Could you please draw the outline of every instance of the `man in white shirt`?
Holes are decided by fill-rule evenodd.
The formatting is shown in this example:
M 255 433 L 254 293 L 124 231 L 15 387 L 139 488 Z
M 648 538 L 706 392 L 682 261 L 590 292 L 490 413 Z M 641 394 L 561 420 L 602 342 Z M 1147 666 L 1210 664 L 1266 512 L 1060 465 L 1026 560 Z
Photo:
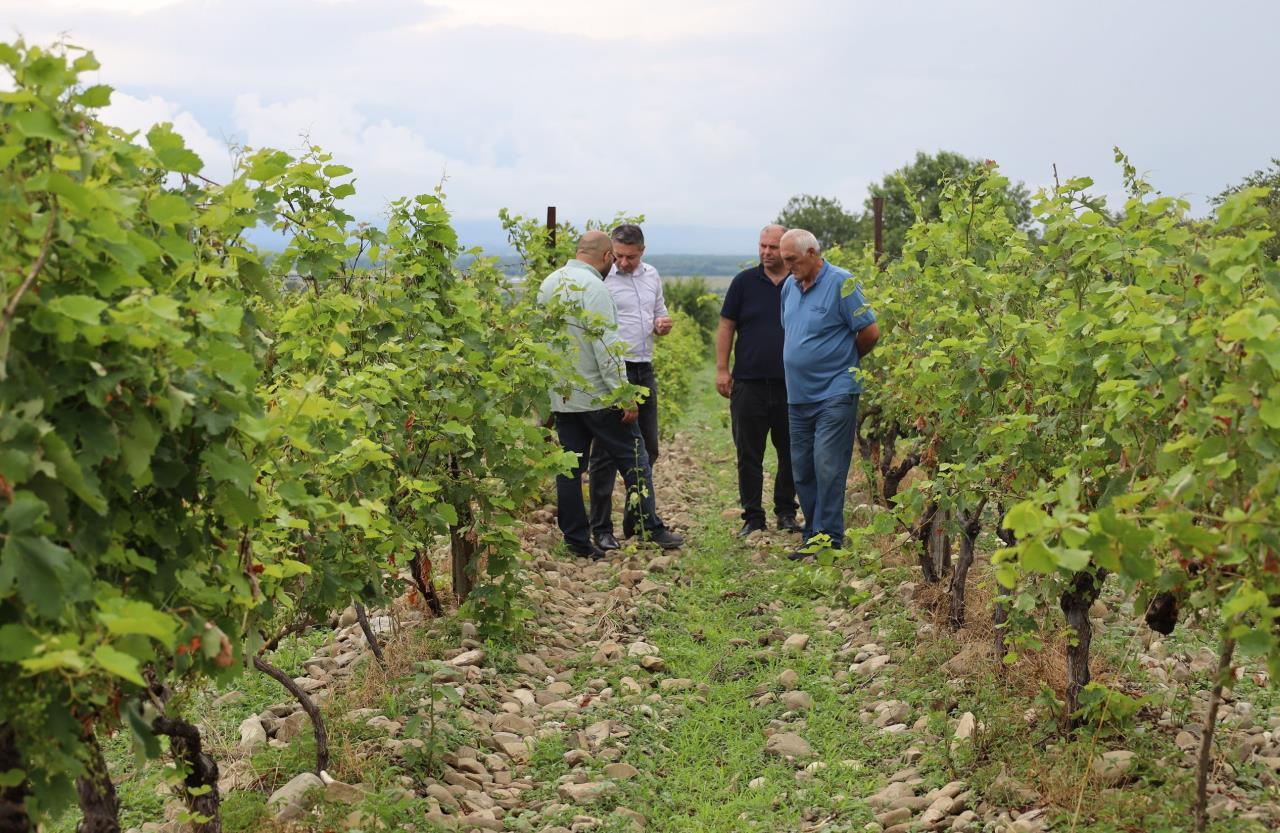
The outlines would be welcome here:
M 644 252 L 644 237 L 639 225 L 621 224 L 611 232 L 614 263 L 604 282 L 615 302 L 618 312 L 618 336 L 628 345 L 625 357 L 625 368 L 628 382 L 649 388 L 649 396 L 640 404 L 638 423 L 651 466 L 658 458 L 658 392 L 652 363 L 655 336 L 671 332 L 672 322 L 665 304 L 661 279 L 656 269 L 641 260 Z M 589 469 L 590 521 L 596 545 L 605 550 L 617 549 L 619 545 L 614 533 L 612 517 L 612 494 L 618 471 L 612 458 L 605 454 L 593 452 Z M 629 537 L 644 524 L 637 525 L 633 509 L 629 504 L 624 508 L 623 537 Z

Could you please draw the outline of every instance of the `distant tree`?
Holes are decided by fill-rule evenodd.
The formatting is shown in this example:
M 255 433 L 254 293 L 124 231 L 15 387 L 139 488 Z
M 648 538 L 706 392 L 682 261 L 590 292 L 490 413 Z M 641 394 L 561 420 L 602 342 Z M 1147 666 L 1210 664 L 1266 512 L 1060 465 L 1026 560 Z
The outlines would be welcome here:
M 887 175 L 882 182 L 870 186 L 865 205 L 868 220 L 863 237 L 855 242 L 864 245 L 873 233 L 870 220 L 874 197 L 883 197 L 883 244 L 885 254 L 892 259 L 900 256 L 906 233 L 916 220 L 916 206 L 920 206 L 921 214 L 927 221 L 939 217 L 939 201 L 942 183 L 946 180 L 963 177 L 985 162 L 948 151 L 940 151 L 934 155 L 917 152 L 914 161 Z M 1027 226 L 1031 219 L 1030 200 L 1027 188 L 1021 182 L 1011 183 L 1005 189 L 1005 205 L 1010 219 L 1018 226 Z
M 791 197 L 774 222 L 789 228 L 800 228 L 808 230 L 815 235 L 823 249 L 835 245 L 848 246 L 856 242 L 860 236 L 859 227 L 862 221 L 859 216 L 845 211 L 838 199 L 813 195 L 804 194 Z
M 914 160 L 884 177 L 881 182 L 870 185 L 862 214 L 847 212 L 838 199 L 804 194 L 792 197 L 775 220 L 788 228 L 804 228 L 814 233 L 824 249 L 834 245 L 859 249 L 872 243 L 874 234 L 873 199 L 878 196 L 883 197 L 883 244 L 886 257 L 893 258 L 900 256 L 906 233 L 917 219 L 916 206 L 927 221 L 939 217 L 939 202 L 943 181 L 964 176 L 985 162 L 948 151 L 940 151 L 934 155 L 918 152 Z M 1018 226 L 1027 226 L 1032 218 L 1028 189 L 1020 182 L 1008 184 L 1005 189 L 1005 204 L 1011 220 Z
M 1245 188 L 1260 187 L 1269 189 L 1270 193 L 1260 201 L 1267 210 L 1269 228 L 1276 234 L 1263 244 L 1264 251 L 1272 258 L 1280 258 L 1280 157 L 1275 157 L 1268 168 L 1261 169 L 1248 176 L 1240 183 L 1229 187 L 1210 201 L 1215 205 L 1219 205 L 1228 197 Z

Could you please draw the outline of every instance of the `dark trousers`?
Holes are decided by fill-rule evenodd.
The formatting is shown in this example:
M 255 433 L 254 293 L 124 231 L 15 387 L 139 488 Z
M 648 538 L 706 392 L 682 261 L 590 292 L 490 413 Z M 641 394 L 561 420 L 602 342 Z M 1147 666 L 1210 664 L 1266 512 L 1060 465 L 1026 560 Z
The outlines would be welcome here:
M 581 488 L 581 479 L 593 450 L 606 455 L 623 474 L 629 497 L 628 503 L 635 501 L 644 520 L 644 528 L 653 533 L 664 528 L 656 516 L 650 465 L 637 424 L 624 425 L 621 421 L 621 411 L 612 408 L 588 412 L 555 413 L 555 424 L 561 448 L 577 454 L 577 465 L 570 476 L 557 475 L 558 523 L 568 546 L 578 552 L 586 552 L 591 548 L 590 531 Z
M 613 534 L 612 497 L 617 473 L 636 466 L 636 462 L 631 458 L 625 466 L 618 465 L 611 455 L 600 449 L 592 452 L 589 468 L 590 523 L 593 534 Z M 640 406 L 636 425 L 642 438 L 650 469 L 658 457 L 658 391 L 653 366 L 648 362 L 629 362 L 625 362 L 627 379 L 631 383 L 649 388 L 649 395 Z M 623 528 L 625 537 L 631 536 L 635 530 L 633 501 L 628 500 L 624 507 Z
M 791 404 L 789 410 L 794 477 L 805 519 L 803 532 L 806 542 L 819 532 L 830 536 L 833 547 L 842 547 L 844 542 L 844 504 L 847 478 L 852 458 L 859 395 L 847 394 L 812 403 Z
M 766 515 L 762 507 L 763 465 L 767 440 L 771 439 L 779 461 L 774 481 L 773 503 L 775 517 L 794 517 L 797 511 L 795 486 L 793 480 L 786 386 L 784 380 L 734 380 L 730 400 L 730 408 L 733 437 L 737 452 L 737 471 L 742 517 L 745 522 L 764 524 Z

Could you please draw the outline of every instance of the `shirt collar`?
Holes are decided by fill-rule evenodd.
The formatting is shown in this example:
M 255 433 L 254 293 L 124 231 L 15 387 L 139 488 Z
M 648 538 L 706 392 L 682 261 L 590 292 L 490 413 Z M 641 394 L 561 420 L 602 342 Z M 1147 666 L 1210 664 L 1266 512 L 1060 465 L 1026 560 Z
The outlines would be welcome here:
M 647 272 L 651 267 L 646 263 L 641 261 L 633 272 L 629 273 L 622 273 L 617 267 L 616 263 L 610 268 L 609 277 L 614 275 L 631 278 L 639 277 Z
M 598 278 L 603 279 L 598 270 L 593 266 L 575 258 L 568 261 L 567 266 L 575 266 L 589 270 L 592 273 Z

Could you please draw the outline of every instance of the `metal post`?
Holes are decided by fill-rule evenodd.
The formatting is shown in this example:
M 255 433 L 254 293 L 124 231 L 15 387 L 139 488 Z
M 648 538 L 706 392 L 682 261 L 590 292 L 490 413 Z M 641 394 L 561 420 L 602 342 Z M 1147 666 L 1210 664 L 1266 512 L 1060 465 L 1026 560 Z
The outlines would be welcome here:
M 875 260 L 879 269 L 883 270 L 885 266 L 883 247 L 883 197 L 879 196 L 872 197 L 874 221 L 874 252 Z
M 550 253 L 554 253 L 556 245 L 557 230 L 556 211 L 556 206 L 548 206 L 546 218 L 547 236 L 547 242 Z M 554 254 L 552 258 L 554 261 Z

